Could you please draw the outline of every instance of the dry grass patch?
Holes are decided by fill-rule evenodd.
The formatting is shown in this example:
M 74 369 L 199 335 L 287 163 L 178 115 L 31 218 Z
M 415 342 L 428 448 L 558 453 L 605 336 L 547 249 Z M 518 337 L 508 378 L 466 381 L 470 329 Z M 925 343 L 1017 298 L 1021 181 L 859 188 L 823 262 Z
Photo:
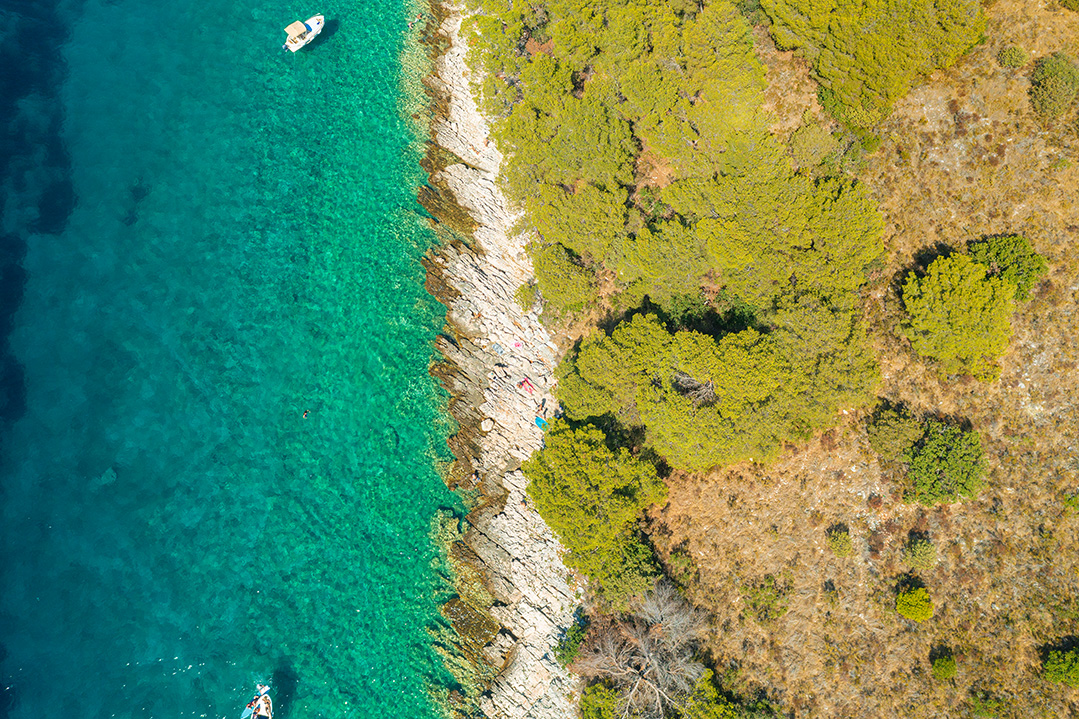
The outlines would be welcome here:
M 821 110 L 817 100 L 817 85 L 810 75 L 810 68 L 804 57 L 793 51 L 779 51 L 768 29 L 761 25 L 753 28 L 754 49 L 757 56 L 766 66 L 768 86 L 763 97 L 762 110 L 774 118 L 769 130 L 784 139 L 801 124 L 806 110 L 817 116 Z

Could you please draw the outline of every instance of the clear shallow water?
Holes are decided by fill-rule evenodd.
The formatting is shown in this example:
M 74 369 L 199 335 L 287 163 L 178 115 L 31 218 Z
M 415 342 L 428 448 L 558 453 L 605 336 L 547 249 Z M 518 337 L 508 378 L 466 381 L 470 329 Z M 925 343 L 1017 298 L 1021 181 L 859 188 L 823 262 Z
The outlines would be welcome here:
M 427 369 L 444 310 L 424 292 L 418 259 L 432 240 L 413 197 L 422 180 L 415 131 L 402 120 L 400 61 L 406 10 L 397 0 L 334 0 L 316 8 L 330 20 L 324 40 L 295 56 L 280 50 L 284 25 L 313 9 L 256 0 L 144 3 L 122 0 L 50 3 L 27 2 L 14 16 L 21 40 L 1 58 L 22 63 L 17 78 L 2 81 L 16 99 L 0 106 L 7 127 L 0 240 L 3 360 L 0 555 L 1 716 L 237 717 L 257 680 L 273 682 L 279 717 L 434 716 L 425 682 L 448 681 L 426 631 L 438 619 L 431 522 L 439 507 L 455 505 L 434 467 L 448 458 L 441 399 Z

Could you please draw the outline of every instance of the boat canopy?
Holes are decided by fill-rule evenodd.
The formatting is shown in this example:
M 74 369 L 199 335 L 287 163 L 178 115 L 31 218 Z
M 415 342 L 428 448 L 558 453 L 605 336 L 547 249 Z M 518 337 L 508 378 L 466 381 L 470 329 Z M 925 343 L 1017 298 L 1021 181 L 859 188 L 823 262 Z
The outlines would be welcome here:
M 289 38 L 294 38 L 306 33 L 309 29 L 303 21 L 296 21 L 285 27 L 285 32 L 288 34 Z

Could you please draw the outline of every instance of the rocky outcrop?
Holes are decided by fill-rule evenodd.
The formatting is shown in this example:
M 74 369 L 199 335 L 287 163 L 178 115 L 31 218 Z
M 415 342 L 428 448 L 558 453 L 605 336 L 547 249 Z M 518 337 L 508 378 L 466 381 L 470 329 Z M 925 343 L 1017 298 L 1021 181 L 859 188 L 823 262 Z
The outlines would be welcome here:
M 574 716 L 575 679 L 556 663 L 550 650 L 572 619 L 579 592 L 560 559 L 562 548 L 530 502 L 519 467 L 542 443 L 541 421 L 553 411 L 555 401 L 551 393 L 557 349 L 534 311 L 522 309 L 514 297 L 518 288 L 532 279 L 532 266 L 524 248 L 525 238 L 512 231 L 518 217 L 495 183 L 503 157 L 488 134 L 488 124 L 473 101 L 461 31 L 461 10 L 453 5 L 441 7 L 439 37 L 445 52 L 435 59 L 435 74 L 429 81 L 437 109 L 431 132 L 436 146 L 428 156 L 431 186 L 420 198 L 433 214 L 470 238 L 444 244 L 428 261 L 428 288 L 447 305 L 447 328 L 438 343 L 446 361 L 433 371 L 454 397 L 450 408 L 461 429 L 449 442 L 458 459 L 450 478 L 453 485 L 480 492 L 481 498 L 469 517 L 470 528 L 451 557 L 481 572 L 488 600 L 478 608 L 498 623 L 498 631 L 483 635 L 485 645 L 473 661 L 486 661 L 494 670 L 494 678 L 479 705 L 491 719 L 567 719 Z

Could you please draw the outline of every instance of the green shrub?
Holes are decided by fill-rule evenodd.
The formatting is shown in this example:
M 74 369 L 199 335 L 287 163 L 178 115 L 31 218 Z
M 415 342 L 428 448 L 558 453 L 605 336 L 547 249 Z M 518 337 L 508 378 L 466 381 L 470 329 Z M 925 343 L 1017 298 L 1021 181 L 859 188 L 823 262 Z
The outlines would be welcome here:
M 607 447 L 603 432 L 592 426 L 573 428 L 565 420 L 552 420 L 546 433 L 544 447 L 523 465 L 522 470 L 530 482 L 527 491 L 536 503 L 538 511 L 568 550 L 565 559 L 567 565 L 584 573 L 597 583 L 599 592 L 612 606 L 623 607 L 630 597 L 649 588 L 655 572 L 653 552 L 636 537 L 635 527 L 642 510 L 666 497 L 666 489 L 651 464 L 639 461 L 623 448 L 613 451 Z
M 691 555 L 686 549 L 675 549 L 669 553 L 667 564 L 667 571 L 669 578 L 679 586 L 685 588 L 697 575 L 697 570 Z
M 1006 706 L 1003 700 L 985 691 L 979 691 L 972 694 L 970 699 L 972 714 L 976 717 L 988 719 L 994 719 L 999 716 Z
M 1044 664 L 1044 676 L 1048 681 L 1065 684 L 1074 688 L 1079 688 L 1079 650 L 1071 649 L 1067 650 L 1054 650 L 1049 652 Z
M 789 142 L 794 160 L 799 169 L 811 168 L 819 164 L 839 149 L 840 144 L 830 131 L 816 123 L 809 123 L 799 128 L 792 134 Z
M 955 677 L 957 673 L 957 666 L 956 661 L 951 651 L 945 648 L 940 648 L 934 652 L 934 656 L 931 657 L 931 663 L 933 676 L 940 681 L 946 681 Z
M 957 672 L 957 666 L 955 658 L 950 655 L 936 658 L 932 664 L 932 672 L 935 678 L 940 681 L 946 681 L 955 677 Z
M 618 708 L 620 696 L 617 691 L 603 684 L 594 684 L 583 691 L 580 703 L 580 710 L 582 719 L 617 719 L 620 715 Z
M 846 557 L 851 555 L 853 551 L 853 544 L 847 525 L 840 524 L 834 526 L 827 531 L 826 536 L 828 545 L 832 552 L 838 557 Z
M 968 48 L 978 41 L 985 27 L 985 18 L 978 0 L 833 0 L 824 4 L 813 0 L 762 0 L 762 6 L 773 22 L 772 33 L 778 45 L 786 49 L 803 48 L 821 87 L 834 98 L 831 108 L 822 103 L 838 119 L 852 127 L 865 128 L 877 123 L 887 115 L 895 101 L 907 93 L 918 78 L 939 67 L 949 67 Z
M 922 538 L 918 538 L 910 541 L 904 549 L 903 553 L 904 559 L 912 568 L 922 571 L 928 571 L 934 568 L 937 563 L 937 553 L 936 548 L 930 540 Z
M 1037 60 L 1031 76 L 1030 98 L 1035 113 L 1044 120 L 1051 120 L 1059 117 L 1069 110 L 1079 92 L 1079 69 L 1068 55 L 1061 52 Z
M 578 656 L 587 632 L 588 622 L 585 617 L 579 616 L 567 629 L 564 635 L 554 647 L 553 652 L 558 662 L 564 667 L 568 667 Z
M 530 283 L 520 285 L 515 293 L 514 297 L 518 305 L 526 312 L 532 309 L 539 298 L 539 289 L 537 284 Z
M 1032 244 L 1027 238 L 1019 235 L 1003 235 L 986 238 L 971 244 L 970 249 L 971 255 L 976 261 L 985 265 L 995 274 L 1013 283 L 1016 287 L 1015 300 L 1028 300 L 1030 290 L 1034 285 L 1048 271 L 1048 264 L 1044 257 L 1037 253 Z
M 896 609 L 899 614 L 913 621 L 921 623 L 933 617 L 934 613 L 934 606 L 928 591 L 925 587 L 903 589 L 897 596 Z
M 908 502 L 915 501 L 927 506 L 973 497 L 981 488 L 985 464 L 980 435 L 936 420 L 930 420 L 922 440 L 907 453 L 909 489 L 904 498 Z
M 923 423 L 913 417 L 905 407 L 882 402 L 874 412 L 867 427 L 870 446 L 883 459 L 889 461 L 898 461 L 923 436 L 925 429 Z
M 788 610 L 789 597 L 792 587 L 789 576 L 782 576 L 778 579 L 773 575 L 769 574 L 757 583 L 742 588 L 742 595 L 748 612 L 762 624 L 768 623 L 784 616 Z
M 988 276 L 988 268 L 965 254 L 934 259 L 924 278 L 910 272 L 903 287 L 903 301 L 907 314 L 907 323 L 903 331 L 918 354 L 938 360 L 945 371 L 951 373 L 968 373 L 983 381 L 992 381 L 999 376 L 998 358 L 1007 347 L 1011 334 L 1010 318 L 1015 308 L 1015 285 L 1003 278 Z
M 585 184 L 573 193 L 567 193 L 560 187 L 542 186 L 539 195 L 528 202 L 531 219 L 546 242 L 559 244 L 591 262 L 601 261 L 607 254 L 613 242 L 623 235 L 626 222 L 626 210 L 627 192 L 620 188 L 612 192 L 603 190 L 590 184 Z
M 534 270 L 539 288 L 544 298 L 558 312 L 581 310 L 596 298 L 593 274 L 574 261 L 567 250 L 561 244 L 552 244 L 532 249 Z
M 1060 0 L 1060 4 L 1064 7 L 1070 10 L 1075 11 L 1079 11 L 1079 0 Z
M 1029 61 L 1029 54 L 1024 50 L 1017 46 L 1009 46 L 999 51 L 997 55 L 997 61 L 1001 66 L 1011 68 L 1018 68 L 1026 65 Z
M 879 148 L 882 142 L 882 138 L 878 134 L 862 133 L 859 137 L 860 143 L 863 149 L 866 154 L 871 154 Z
M 721 695 L 717 690 L 713 682 L 713 673 L 707 669 L 698 681 L 693 693 L 679 714 L 680 719 L 740 719 L 738 708 Z

